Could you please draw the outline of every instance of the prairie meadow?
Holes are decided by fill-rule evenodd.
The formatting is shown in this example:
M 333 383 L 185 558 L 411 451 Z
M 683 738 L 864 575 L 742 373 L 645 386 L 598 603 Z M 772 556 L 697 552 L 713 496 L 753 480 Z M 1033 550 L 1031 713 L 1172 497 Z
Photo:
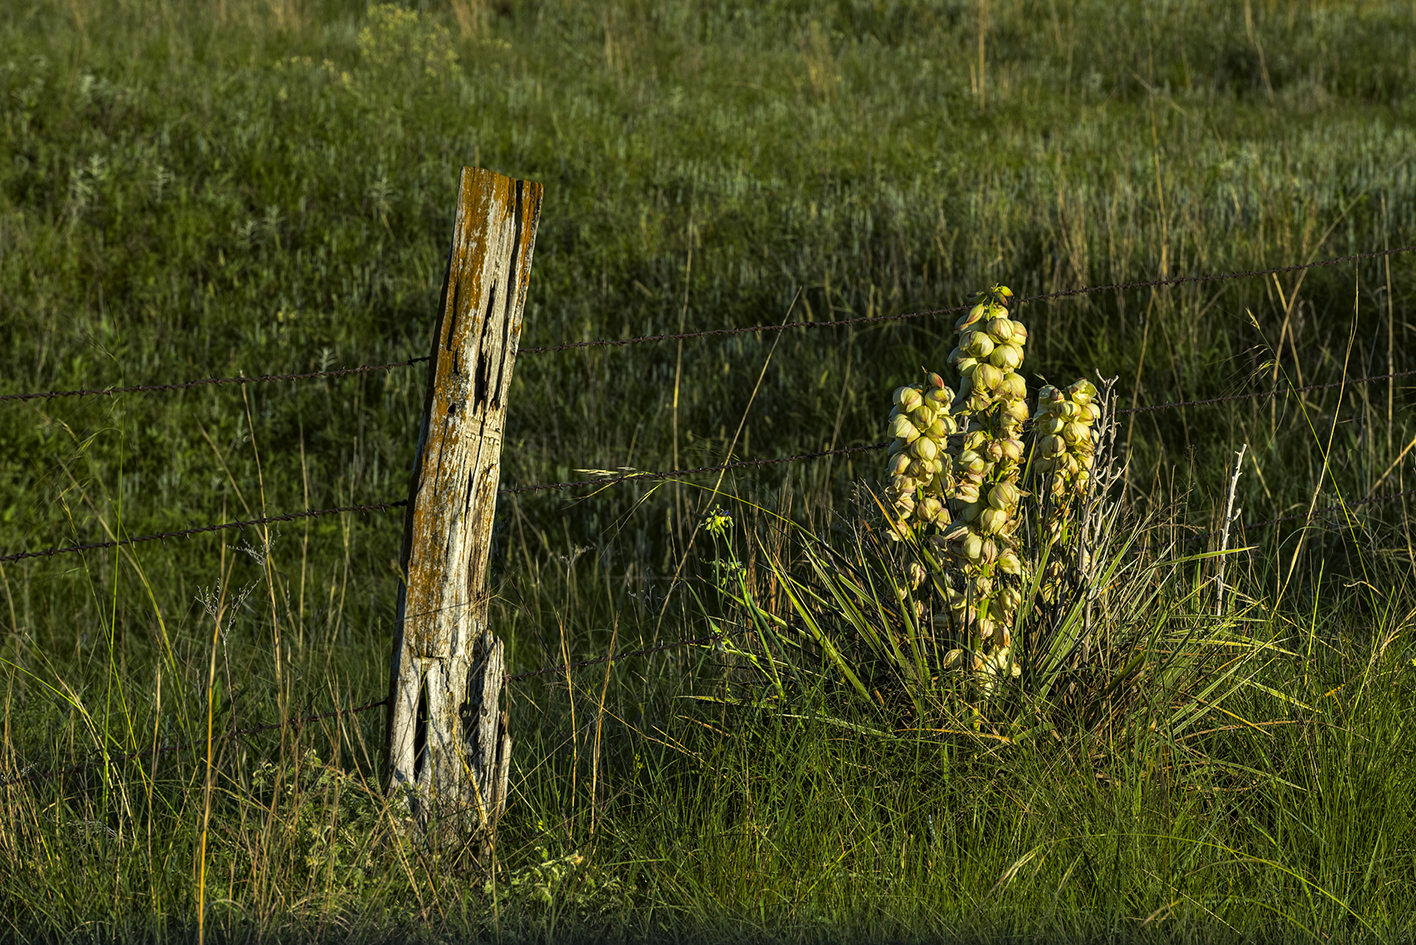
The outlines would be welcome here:
M 344 712 L 386 695 L 403 509 L 344 513 L 0 563 L 0 935 L 21 941 L 1409 941 L 1416 932 L 1416 652 L 1411 503 L 1414 255 L 1395 253 L 1265 276 L 1122 288 L 1012 305 L 1027 334 L 1024 403 L 1083 377 L 1104 392 L 1107 442 L 1080 553 L 1060 596 L 1015 618 L 1017 674 L 978 684 L 943 652 L 925 578 L 953 573 L 920 542 L 888 540 L 885 451 L 504 497 L 492 546 L 492 619 L 514 674 L 691 639 L 695 644 L 511 681 L 512 797 L 490 860 L 408 839 L 382 787 L 383 711 Z M 396 364 L 428 355 L 461 166 L 480 166 L 546 186 L 521 347 L 800 322 L 788 329 L 520 355 L 509 400 L 502 484 L 518 486 L 821 452 L 888 441 L 892 394 L 935 372 L 953 388 L 957 313 L 813 328 L 814 323 L 952 309 L 999 283 L 1019 299 L 1078 288 L 1287 267 L 1416 244 L 1416 3 L 1324 0 L 770 0 L 766 2 L 463 0 L 373 6 L 349 0 L 15 0 L 0 9 L 0 396 Z M 421 363 L 341 376 L 0 402 L 0 556 L 407 497 L 427 371 Z

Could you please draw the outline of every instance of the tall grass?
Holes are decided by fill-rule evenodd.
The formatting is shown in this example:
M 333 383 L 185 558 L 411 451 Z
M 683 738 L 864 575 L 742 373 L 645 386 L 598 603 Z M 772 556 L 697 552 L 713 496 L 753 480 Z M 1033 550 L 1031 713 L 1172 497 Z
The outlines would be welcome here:
M 187 937 L 205 896 L 205 934 L 361 938 L 468 934 L 729 937 L 1409 937 L 1410 743 L 1402 708 L 1410 682 L 1411 546 L 1404 502 L 1352 506 L 1369 493 L 1407 489 L 1399 453 L 1414 434 L 1401 382 L 1349 386 L 1269 401 L 1131 415 L 1122 431 L 1132 462 L 1120 500 L 1133 520 L 1168 523 L 1136 541 L 1164 546 L 1212 524 L 1235 448 L 1250 444 L 1237 502 L 1249 522 L 1344 501 L 1352 512 L 1252 535 L 1229 566 L 1244 623 L 1205 619 L 1213 561 L 1199 544 L 1147 560 L 1167 578 L 1165 609 L 1117 619 L 1120 633 L 1160 653 L 1175 628 L 1198 626 L 1233 684 L 1216 707 L 1199 671 L 1174 680 L 1147 662 L 1120 711 L 1024 740 L 1011 728 L 920 733 L 804 684 L 787 712 L 706 702 L 747 677 L 735 658 L 705 647 L 538 677 L 512 688 L 518 786 L 502 832 L 496 880 L 398 841 L 377 791 L 378 712 L 216 742 L 208 767 L 205 735 L 375 698 L 385 690 L 398 527 L 390 517 L 341 514 L 270 530 L 0 565 L 4 719 L 0 780 L 156 746 L 195 747 L 2 787 L 11 816 L 0 829 L 0 913 L 12 938 Z M 465 162 L 544 182 L 548 189 L 527 315 L 526 344 L 935 308 L 1005 276 L 1018 295 L 1097 283 L 1277 265 L 1409 243 L 1414 217 L 1410 5 L 1028 2 L 936 3 L 606 4 L 448 2 L 402 18 L 341 2 L 38 2 L 0 10 L 0 393 L 380 363 L 423 354 L 450 230 L 452 181 Z M 0 552 L 402 496 L 412 458 L 421 373 L 407 369 L 326 381 L 0 405 Z M 507 432 L 507 481 L 579 479 L 578 468 L 658 468 L 878 441 L 882 393 L 946 361 L 953 326 L 924 318 L 855 332 L 822 329 L 685 344 L 522 357 Z M 825 541 L 849 527 L 852 489 L 881 475 L 871 460 L 836 460 L 708 483 L 622 486 L 585 497 L 520 496 L 499 509 L 493 614 L 516 670 L 707 633 L 721 617 L 702 512 L 761 505 Z M 1031 307 L 1029 361 L 1054 380 L 1102 370 L 1135 405 L 1410 369 L 1410 256 L 1288 277 L 1097 295 Z M 759 555 L 739 563 L 770 592 L 772 561 L 801 578 L 797 554 L 764 531 Z

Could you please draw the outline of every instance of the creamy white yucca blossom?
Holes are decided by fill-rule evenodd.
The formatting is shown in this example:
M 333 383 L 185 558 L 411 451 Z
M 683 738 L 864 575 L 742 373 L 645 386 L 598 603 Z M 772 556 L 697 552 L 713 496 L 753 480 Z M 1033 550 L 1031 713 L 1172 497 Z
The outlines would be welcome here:
M 1029 415 L 1026 383 L 1020 371 L 1028 338 L 1026 326 L 1010 317 L 1011 289 L 997 285 L 977 294 L 973 308 L 957 322 L 958 341 L 949 359 L 959 372 L 960 388 L 952 393 L 938 374 L 928 373 L 924 384 L 896 389 L 888 430 L 891 438 L 887 500 L 890 536 L 929 541 L 943 563 L 948 612 L 940 615 L 960 634 L 972 668 L 990 678 L 1016 675 L 1011 638 L 1035 558 L 1019 545 L 1023 499 L 1031 494 L 1021 487 L 1025 452 L 1022 432 Z M 1050 500 L 1044 518 L 1048 544 L 1057 538 L 1069 499 L 1085 487 L 1095 452 L 1091 427 L 1099 415 L 1095 387 L 1082 379 L 1063 392 L 1047 386 L 1040 396 L 1034 469 Z M 924 582 L 912 573 L 907 583 L 913 588 Z

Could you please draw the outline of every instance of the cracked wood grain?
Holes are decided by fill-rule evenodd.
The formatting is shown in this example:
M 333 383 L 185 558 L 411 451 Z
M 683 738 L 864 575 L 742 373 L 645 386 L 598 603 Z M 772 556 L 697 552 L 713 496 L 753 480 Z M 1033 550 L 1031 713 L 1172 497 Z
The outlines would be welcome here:
M 454 231 L 434 335 L 423 414 L 406 516 L 387 717 L 387 769 L 389 790 L 402 795 L 416 827 L 428 834 L 460 833 L 469 826 L 483 834 L 485 847 L 504 805 L 510 748 L 505 711 L 498 708 L 505 675 L 502 644 L 487 625 L 486 571 L 500 472 L 500 459 L 507 395 L 519 341 L 543 187 L 476 168 L 462 169 Z

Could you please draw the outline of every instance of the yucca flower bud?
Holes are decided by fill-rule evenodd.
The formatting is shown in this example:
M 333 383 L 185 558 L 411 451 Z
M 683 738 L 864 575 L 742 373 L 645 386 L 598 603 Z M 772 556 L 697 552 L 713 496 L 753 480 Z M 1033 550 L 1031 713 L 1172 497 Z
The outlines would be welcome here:
M 998 388 L 999 397 L 1014 401 L 1024 401 L 1026 397 L 1026 380 L 1018 373 L 1007 373 Z
M 1008 521 L 1008 514 L 1006 510 L 995 508 L 985 508 L 980 514 L 979 519 L 980 529 L 986 534 L 995 535 L 1002 532 Z
M 967 523 L 972 524 L 978 520 L 982 512 L 987 506 L 981 502 L 974 502 L 966 505 L 961 509 L 960 518 Z
M 1011 549 L 1006 549 L 1000 553 L 997 563 L 998 568 L 1007 574 L 1016 576 L 1022 574 L 1022 567 L 1021 560 L 1017 552 Z
M 1062 433 L 1064 439 L 1071 447 L 1090 439 L 1091 432 L 1088 426 L 1075 420 L 1067 423 Z
M 967 481 L 958 486 L 955 492 L 955 497 L 959 502 L 970 504 L 978 502 L 980 495 L 980 486 L 978 482 Z
M 905 566 L 905 575 L 907 583 L 911 589 L 918 589 L 928 575 L 925 570 L 918 562 L 912 561 Z
M 983 554 L 983 540 L 978 534 L 970 531 L 963 540 L 960 550 L 963 557 L 971 563 L 976 564 L 981 562 Z
M 992 508 L 1005 510 L 1010 509 L 1018 503 L 1021 493 L 1019 489 L 1011 481 L 1004 481 L 992 487 L 988 496 L 988 503 Z
M 1078 379 L 1067 389 L 1072 401 L 1080 406 L 1089 406 L 1097 394 L 1097 389 L 1092 383 L 1084 379 Z
M 986 324 L 985 329 L 997 345 L 1009 343 L 1013 336 L 1013 324 L 1006 316 L 992 318 Z
M 991 363 L 980 362 L 974 372 L 973 377 L 975 386 L 985 394 L 992 394 L 1002 382 L 1004 374 L 999 368 Z
M 902 386 L 895 391 L 894 396 L 894 402 L 905 410 L 909 410 L 922 401 L 922 393 L 914 387 Z
M 970 325 L 974 324 L 984 317 L 987 311 L 986 306 L 982 304 L 977 304 L 971 310 L 957 321 L 955 327 L 957 331 L 961 331 Z
M 986 471 L 989 462 L 981 455 L 973 450 L 966 450 L 957 457 L 955 467 L 958 472 L 968 474 L 979 474 Z
M 1023 358 L 1022 349 L 1010 344 L 1003 344 L 995 347 L 989 358 L 989 363 L 1004 371 L 1010 372 L 1014 371 L 1022 364 Z
M 897 415 L 891 425 L 890 431 L 891 435 L 910 443 L 920 436 L 919 432 L 905 415 Z
M 976 387 L 970 390 L 965 409 L 972 413 L 980 413 L 993 404 L 993 395 L 987 390 Z M 979 368 L 992 367 L 985 363 L 980 362 Z
M 1047 457 L 1062 453 L 1066 447 L 1065 441 L 1060 435 L 1048 435 L 1042 437 L 1039 443 L 1040 450 L 1043 456 Z
M 960 348 L 969 356 L 980 359 L 987 359 L 996 347 L 993 339 L 984 331 L 975 331 L 960 338 Z

